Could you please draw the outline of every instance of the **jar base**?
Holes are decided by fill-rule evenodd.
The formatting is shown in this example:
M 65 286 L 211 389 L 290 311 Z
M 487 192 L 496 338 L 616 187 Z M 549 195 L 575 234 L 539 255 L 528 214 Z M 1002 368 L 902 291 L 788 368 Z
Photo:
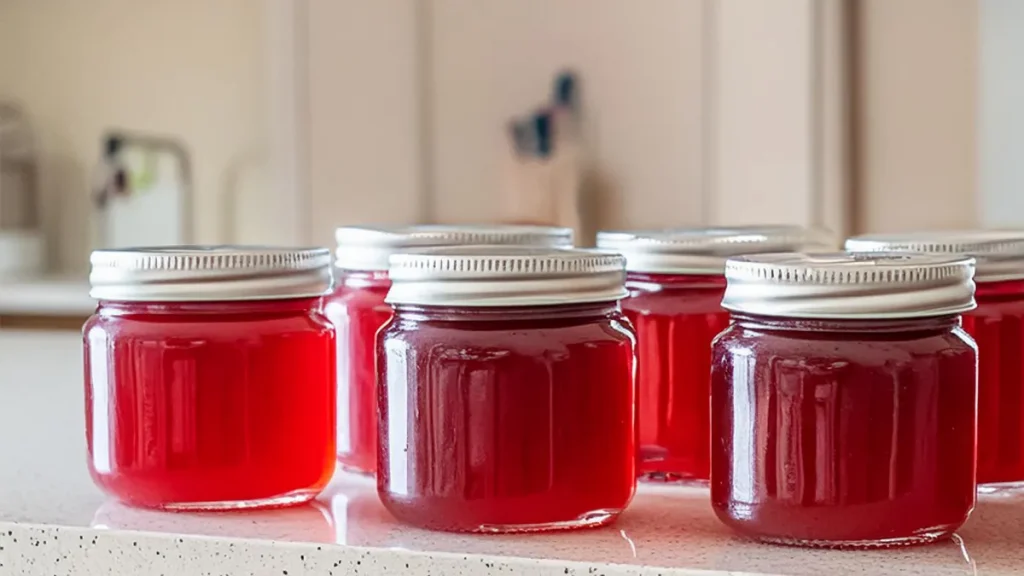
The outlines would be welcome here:
M 317 491 L 302 490 L 279 496 L 264 499 L 241 501 L 201 502 L 172 503 L 163 505 L 157 508 L 171 512 L 210 512 L 281 508 L 295 506 L 309 502 L 317 495 Z
M 669 484 L 698 488 L 709 489 L 710 483 L 708 479 L 695 477 L 676 473 L 664 472 L 643 472 L 637 479 L 646 483 Z
M 584 513 L 572 520 L 546 522 L 505 524 L 481 523 L 479 518 L 460 517 L 442 509 L 434 507 L 424 508 L 413 505 L 407 505 L 381 494 L 382 503 L 398 520 L 420 528 L 444 532 L 463 533 L 494 534 L 534 533 L 596 528 L 610 524 L 617 519 L 622 509 L 600 509 Z
M 374 478 L 376 475 L 375 471 L 363 469 L 359 467 L 343 463 L 344 462 L 339 461 L 338 467 L 346 473 L 370 478 Z
M 500 534 L 542 532 L 581 529 L 602 527 L 611 523 L 617 518 L 622 510 L 599 510 L 586 513 L 573 520 L 558 522 L 531 524 L 499 525 L 482 525 L 472 531 L 477 533 Z
M 1024 494 L 1024 481 L 1017 481 L 1013 482 L 1002 482 L 979 484 L 977 488 L 979 495 L 998 497 L 1004 497 L 1015 496 Z
M 929 544 L 952 536 L 954 530 L 947 528 L 940 528 L 919 533 L 911 536 L 873 540 L 856 540 L 842 541 L 794 539 L 759 536 L 753 538 L 764 543 L 786 546 L 818 548 L 841 549 L 865 549 L 898 547 Z

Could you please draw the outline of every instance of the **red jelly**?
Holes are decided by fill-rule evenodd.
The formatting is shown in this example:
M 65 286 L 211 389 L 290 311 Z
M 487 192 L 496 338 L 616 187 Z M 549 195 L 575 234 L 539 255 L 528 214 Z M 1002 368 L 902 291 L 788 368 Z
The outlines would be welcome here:
M 959 314 L 973 307 L 972 260 L 963 258 L 919 255 L 818 255 L 774 254 L 731 259 L 726 272 L 729 283 L 723 305 L 733 311 L 733 325 L 714 341 L 712 371 L 712 503 L 719 518 L 742 533 L 767 542 L 809 546 L 864 547 L 922 543 L 949 536 L 967 519 L 975 500 L 977 354 L 971 338 L 960 328 Z
M 636 329 L 638 341 L 639 471 L 642 479 L 706 484 L 710 471 L 710 424 L 709 401 L 710 346 L 713 338 L 728 326 L 729 314 L 720 305 L 725 288 L 724 268 L 727 257 L 747 253 L 805 250 L 825 241 L 800 227 L 769 227 L 688 229 L 636 232 L 603 232 L 598 235 L 598 247 L 622 252 L 627 258 L 627 287 L 630 296 L 621 305 Z
M 397 312 L 378 337 L 380 441 L 377 482 L 382 503 L 400 520 L 421 527 L 446 531 L 499 532 L 535 531 L 599 526 L 613 521 L 632 498 L 636 482 L 633 332 L 616 304 L 623 295 L 623 259 L 618 255 L 508 247 L 462 247 L 395 256 L 390 270 L 394 284 L 388 298 Z
M 968 255 L 978 260 L 975 278 L 977 308 L 964 314 L 963 327 L 976 340 L 979 357 L 978 426 L 978 452 L 977 479 L 982 493 L 1024 489 L 1024 363 L 1021 359 L 1024 355 L 1024 231 L 987 231 L 927 232 L 909 234 L 864 236 L 847 240 L 848 249 L 922 252 Z
M 91 282 L 100 306 L 84 327 L 87 438 L 90 471 L 99 488 L 131 505 L 174 510 L 206 510 L 280 506 L 308 501 L 325 487 L 334 472 L 335 385 L 334 330 L 320 312 L 320 295 L 330 287 L 330 254 L 327 250 L 196 248 L 138 249 L 93 252 Z
M 388 228 L 342 227 L 335 232 L 338 244 L 336 265 L 339 271 L 335 291 L 326 298 L 324 312 L 337 330 L 338 411 L 337 446 L 339 463 L 347 470 L 371 474 L 376 470 L 376 433 L 377 423 L 375 345 L 377 331 L 391 317 L 392 309 L 383 301 L 391 284 L 387 272 L 389 256 L 397 251 L 418 247 L 473 244 L 512 244 L 542 246 L 572 246 L 572 231 L 567 228 L 528 226 L 413 226 Z

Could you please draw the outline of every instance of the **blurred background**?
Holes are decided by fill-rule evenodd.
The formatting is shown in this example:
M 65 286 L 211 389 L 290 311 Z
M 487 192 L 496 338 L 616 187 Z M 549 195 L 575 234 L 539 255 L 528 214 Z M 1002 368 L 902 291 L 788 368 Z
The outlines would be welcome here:
M 71 326 L 93 306 L 84 293 L 89 250 L 105 246 L 176 243 L 270 243 L 331 245 L 335 226 L 355 223 L 541 222 L 574 225 L 585 245 L 596 229 L 714 224 L 794 223 L 826 227 L 838 233 L 1024 224 L 1024 1 L 1004 0 L 0 0 L 0 327 L 61 317 Z

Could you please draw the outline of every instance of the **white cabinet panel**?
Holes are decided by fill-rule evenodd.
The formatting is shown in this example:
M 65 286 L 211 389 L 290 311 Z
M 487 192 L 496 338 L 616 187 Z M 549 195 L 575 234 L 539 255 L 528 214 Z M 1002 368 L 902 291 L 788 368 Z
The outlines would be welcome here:
M 856 113 L 858 157 L 857 168 L 856 227 L 859 232 L 902 231 L 925 228 L 964 227 L 975 226 L 978 179 L 977 161 L 978 53 L 978 0 L 864 0 L 857 3 L 857 109 Z
M 980 17 L 979 38 L 980 43 L 979 148 L 980 193 L 979 218 L 982 224 L 990 226 L 1024 226 L 1024 147 L 1024 33 L 1024 3 L 1017 0 L 979 0 Z

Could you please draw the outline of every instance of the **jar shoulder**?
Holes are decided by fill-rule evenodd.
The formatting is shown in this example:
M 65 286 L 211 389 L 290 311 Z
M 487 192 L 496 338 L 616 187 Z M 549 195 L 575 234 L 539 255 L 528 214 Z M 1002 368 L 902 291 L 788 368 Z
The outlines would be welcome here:
M 339 282 L 324 298 L 325 308 L 338 306 L 353 307 L 366 307 L 385 306 L 384 301 L 390 287 L 390 282 L 367 283 L 363 284 L 350 282 Z
M 91 316 L 83 326 L 83 336 L 87 343 L 96 339 L 150 341 L 185 338 L 200 341 L 230 341 L 300 334 L 329 338 L 334 338 L 334 328 L 325 315 L 318 310 L 283 314 L 153 314 L 106 314 L 101 311 Z
M 647 283 L 627 283 L 628 297 L 622 301 L 622 308 L 630 315 L 653 316 L 678 316 L 687 315 L 728 314 L 721 306 L 721 302 L 724 295 L 724 287 L 710 286 L 658 285 Z
M 1024 296 L 1018 295 L 1003 296 L 997 295 L 996 296 L 984 297 L 978 296 L 977 301 L 977 308 L 964 314 L 965 318 L 973 318 L 991 321 L 1024 319 Z
M 359 318 L 366 318 L 381 323 L 391 315 L 392 309 L 385 301 L 387 288 L 357 288 L 342 286 L 325 296 L 323 310 L 325 315 L 333 322 L 342 322 L 348 319 Z
M 771 357 L 795 357 L 875 362 L 891 362 L 931 355 L 947 357 L 956 356 L 977 357 L 977 348 L 972 338 L 958 325 L 945 330 L 898 332 L 844 332 L 761 329 L 750 327 L 734 322 L 714 340 L 713 348 L 716 354 Z
M 429 346 L 492 348 L 497 348 L 535 353 L 539 350 L 570 345 L 605 345 L 631 347 L 635 344 L 635 335 L 632 327 L 625 315 L 619 311 L 604 317 L 569 321 L 518 320 L 504 321 L 440 321 L 404 318 L 400 314 L 394 317 L 380 330 L 379 342 L 386 343 L 389 347 L 410 348 Z

